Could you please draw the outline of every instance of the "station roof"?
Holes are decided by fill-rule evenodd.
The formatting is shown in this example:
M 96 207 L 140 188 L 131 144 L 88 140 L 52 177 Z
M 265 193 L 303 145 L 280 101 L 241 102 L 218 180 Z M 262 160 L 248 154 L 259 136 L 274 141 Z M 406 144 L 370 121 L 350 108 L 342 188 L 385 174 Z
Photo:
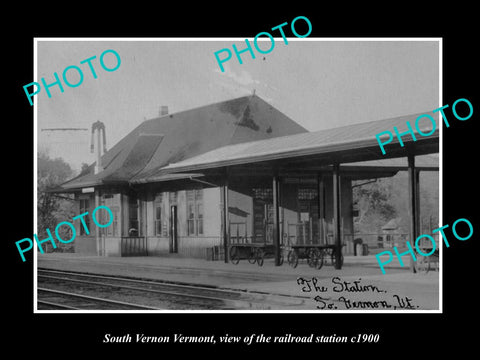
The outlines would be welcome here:
M 97 174 L 93 172 L 94 164 L 90 165 L 87 171 L 61 185 L 55 192 L 75 191 L 84 187 L 108 184 L 140 184 L 185 179 L 212 174 L 226 167 L 239 170 L 246 169 L 252 173 L 257 169 L 275 168 L 294 169 L 310 169 L 327 166 L 337 163 L 353 171 L 363 172 L 368 178 L 368 171 L 391 174 L 406 167 L 406 156 L 411 154 L 416 156 L 439 153 L 439 115 L 427 112 L 310 132 L 255 95 L 251 95 L 205 106 L 145 121 L 121 140 L 102 157 L 103 171 Z M 382 153 L 375 135 L 390 130 L 393 140 L 385 147 L 386 155 Z M 415 124 L 418 117 L 427 113 L 435 119 L 437 126 L 430 136 L 422 136 L 419 131 L 425 134 L 432 132 L 432 123 L 427 120 L 420 120 L 417 129 Z M 438 157 L 417 161 L 417 165 L 438 170 Z M 394 133 L 394 127 L 402 134 L 403 148 Z M 407 132 L 407 121 L 411 124 L 416 141 Z
M 86 170 L 78 176 L 62 184 L 59 189 L 70 190 L 103 184 L 127 184 L 131 182 L 149 182 L 151 175 L 155 174 L 156 182 L 158 170 L 172 163 L 176 163 L 226 145 L 231 145 L 248 141 L 265 139 L 306 132 L 307 130 L 257 96 L 250 95 L 171 114 L 145 121 L 133 130 L 102 156 L 103 171 L 95 175 L 94 171 L 95 163 L 91 164 Z M 162 175 L 161 179 L 172 179 L 175 177 Z M 178 173 L 175 178 L 179 177 Z
M 375 163 L 367 163 L 367 161 L 377 161 L 377 166 L 401 166 L 399 161 L 393 158 L 405 157 L 410 154 L 419 155 L 438 153 L 439 125 L 430 136 L 425 137 L 421 135 L 415 127 L 415 121 L 420 115 L 429 114 L 435 119 L 438 126 L 438 117 L 430 112 L 416 114 L 317 131 L 286 136 L 225 146 L 179 162 L 171 164 L 159 170 L 158 174 L 169 172 L 202 171 L 221 167 L 234 166 L 257 163 L 262 164 L 275 162 L 279 164 L 288 164 L 300 159 L 304 161 L 309 158 L 315 163 L 327 165 L 335 162 L 345 164 L 359 166 L 375 166 Z M 392 131 L 393 139 L 391 143 L 385 146 L 386 154 L 383 156 L 375 135 L 385 131 Z M 403 148 L 394 133 L 394 126 L 401 133 L 408 131 L 407 121 L 411 124 L 416 140 L 409 134 L 402 136 Z M 430 133 L 433 125 L 428 121 L 421 121 L 418 129 L 424 134 Z M 431 167 L 433 162 L 429 161 Z

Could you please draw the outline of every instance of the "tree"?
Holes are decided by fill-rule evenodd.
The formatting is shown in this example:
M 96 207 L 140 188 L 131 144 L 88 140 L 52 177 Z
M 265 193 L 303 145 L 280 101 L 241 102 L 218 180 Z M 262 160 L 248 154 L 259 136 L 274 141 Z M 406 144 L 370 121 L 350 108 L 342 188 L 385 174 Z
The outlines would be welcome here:
M 355 229 L 356 233 L 371 234 L 378 234 L 382 232 L 382 226 L 390 220 L 396 217 L 398 213 L 395 205 L 392 201 L 392 196 L 393 190 L 391 181 L 388 179 L 377 179 L 376 181 L 368 184 L 357 186 L 353 188 L 353 199 L 359 210 L 359 217 L 355 222 Z
M 46 230 L 48 228 L 55 238 L 54 229 L 59 222 L 71 220 L 74 215 L 74 205 L 73 201 L 60 198 L 60 197 L 47 191 L 54 188 L 71 177 L 73 172 L 71 168 L 63 159 L 59 158 L 51 159 L 46 151 L 41 151 L 38 153 L 37 164 L 37 234 L 39 241 L 48 237 Z M 71 248 L 71 244 L 65 244 L 56 241 L 59 252 Z M 43 244 L 44 252 L 52 251 L 53 246 L 48 242 Z M 62 227 L 61 237 L 65 239 L 70 239 L 69 235 L 64 233 L 67 231 Z
M 87 173 L 89 169 L 89 164 L 85 163 L 82 163 L 81 166 L 80 175 L 83 175 Z
M 355 223 L 356 232 L 361 233 L 382 233 L 381 228 L 385 223 L 394 218 L 398 220 L 398 233 L 409 233 L 410 229 L 410 220 L 408 206 L 409 197 L 408 190 L 408 175 L 406 171 L 400 171 L 394 177 L 378 179 L 374 182 L 353 188 L 353 196 L 354 202 L 359 209 L 359 217 Z M 433 229 L 438 227 L 439 209 L 439 183 L 438 172 L 421 171 L 420 174 L 420 213 L 422 228 L 420 229 L 421 233 L 430 233 L 430 227 Z M 366 181 L 358 181 L 361 183 Z

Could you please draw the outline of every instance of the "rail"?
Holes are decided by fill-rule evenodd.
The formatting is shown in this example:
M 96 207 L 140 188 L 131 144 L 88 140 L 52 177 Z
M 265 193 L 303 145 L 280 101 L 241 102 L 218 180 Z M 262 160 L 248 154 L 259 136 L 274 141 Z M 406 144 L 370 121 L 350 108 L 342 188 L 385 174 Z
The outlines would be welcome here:
M 134 309 L 153 310 L 159 310 L 156 308 L 115 300 L 97 297 L 57 290 L 39 287 L 36 291 L 52 295 L 71 298 L 84 301 L 86 301 L 111 305 L 116 305 L 120 306 Z M 52 306 L 62 307 L 69 308 L 73 310 L 81 310 L 81 307 L 75 307 L 49 301 L 43 300 L 39 300 L 39 303 L 43 303 Z M 38 296 L 41 297 L 41 295 Z
M 175 304 L 187 301 L 200 301 L 199 305 L 203 302 L 203 307 L 207 306 L 224 309 L 240 309 L 244 308 L 253 309 L 266 309 L 275 308 L 280 305 L 287 306 L 301 306 L 305 304 L 305 297 L 279 294 L 257 293 L 245 293 L 242 291 L 234 289 L 224 289 L 196 284 L 176 283 L 153 280 L 134 279 L 115 276 L 72 272 L 60 270 L 38 269 L 38 277 L 42 278 L 43 282 L 54 281 L 54 282 L 63 281 L 67 283 L 72 283 L 95 286 L 100 288 L 104 288 L 108 287 L 118 289 L 123 289 L 130 292 L 149 293 L 158 299 L 163 295 L 173 298 Z M 264 304 L 267 300 L 270 304 Z

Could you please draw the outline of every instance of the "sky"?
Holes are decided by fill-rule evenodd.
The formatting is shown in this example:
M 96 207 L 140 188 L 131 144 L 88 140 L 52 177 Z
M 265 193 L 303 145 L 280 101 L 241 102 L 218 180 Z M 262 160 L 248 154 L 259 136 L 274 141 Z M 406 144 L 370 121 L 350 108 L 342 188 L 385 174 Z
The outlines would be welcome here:
M 43 77 L 48 85 L 54 82 L 54 71 L 61 78 L 65 68 L 72 65 L 80 67 L 83 73 L 83 82 L 77 87 L 68 87 L 62 81 L 64 93 L 56 85 L 50 88 L 51 98 L 42 90 L 34 97 L 37 125 L 37 147 L 39 151 L 47 151 L 51 158 L 62 157 L 77 172 L 83 163 L 91 164 L 96 158 L 90 151 L 91 125 L 98 119 L 105 124 L 108 150 L 144 120 L 158 117 L 161 105 L 167 105 L 170 114 L 254 93 L 310 131 L 318 130 L 430 111 L 441 106 L 439 101 L 440 45 L 437 39 L 376 40 L 304 38 L 288 38 L 288 45 L 281 38 L 275 38 L 273 50 L 267 54 L 260 54 L 253 45 L 253 39 L 249 39 L 255 55 L 254 60 L 249 52 L 241 53 L 242 65 L 238 62 L 232 48 L 233 43 L 240 50 L 247 47 L 243 38 L 190 40 L 174 39 L 129 39 L 75 40 L 63 38 L 55 39 L 37 39 L 37 69 L 35 81 L 40 83 Z M 99 61 L 100 55 L 111 48 L 120 55 L 121 63 L 117 70 L 108 72 L 101 67 Z M 232 58 L 223 64 L 225 71 L 221 71 L 213 53 L 225 48 L 232 50 Z M 94 79 L 88 65 L 79 62 L 96 55 L 92 62 L 98 78 Z M 104 56 L 106 67 L 114 67 L 117 59 L 110 53 Z M 72 84 L 80 81 L 75 70 L 69 70 L 67 78 Z M 86 128 L 81 131 L 41 131 L 52 128 Z M 258 42 L 260 48 L 266 50 L 271 46 L 270 40 L 266 38 Z

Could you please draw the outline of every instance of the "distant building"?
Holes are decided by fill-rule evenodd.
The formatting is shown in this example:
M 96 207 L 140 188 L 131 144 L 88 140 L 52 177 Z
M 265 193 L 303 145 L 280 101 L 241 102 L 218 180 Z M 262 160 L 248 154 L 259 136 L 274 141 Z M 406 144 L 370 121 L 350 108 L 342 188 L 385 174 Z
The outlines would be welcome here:
M 401 220 L 400 218 L 394 218 L 390 220 L 386 223 L 386 224 L 382 226 L 382 233 L 383 231 L 382 241 L 383 247 L 392 247 L 397 245 L 396 241 L 398 241 L 401 235 L 399 232 L 399 224 Z

